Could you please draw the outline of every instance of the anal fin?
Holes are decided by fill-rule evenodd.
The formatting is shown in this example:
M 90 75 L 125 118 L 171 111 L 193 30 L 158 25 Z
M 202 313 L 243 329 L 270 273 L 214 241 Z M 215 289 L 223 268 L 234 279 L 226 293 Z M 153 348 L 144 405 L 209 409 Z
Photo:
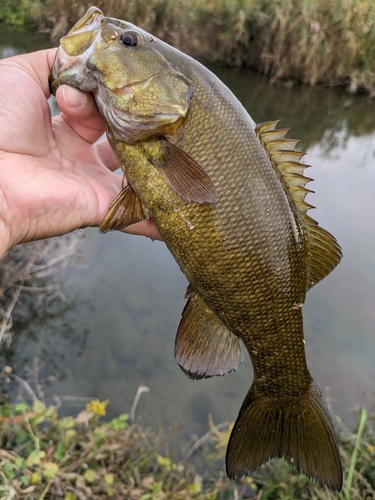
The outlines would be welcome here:
M 148 218 L 148 215 L 139 198 L 130 185 L 129 183 L 116 197 L 111 204 L 106 215 L 99 228 L 101 233 L 105 233 L 111 230 L 121 230 L 132 224 L 134 224 Z
M 243 354 L 240 339 L 229 331 L 217 316 L 208 307 L 200 296 L 193 292 L 189 286 L 188 293 L 189 299 L 182 314 L 182 318 L 177 333 L 175 345 L 175 354 L 176 360 L 182 370 L 189 378 L 196 379 L 208 378 L 214 376 L 221 376 L 238 369 L 239 364 L 243 362 Z

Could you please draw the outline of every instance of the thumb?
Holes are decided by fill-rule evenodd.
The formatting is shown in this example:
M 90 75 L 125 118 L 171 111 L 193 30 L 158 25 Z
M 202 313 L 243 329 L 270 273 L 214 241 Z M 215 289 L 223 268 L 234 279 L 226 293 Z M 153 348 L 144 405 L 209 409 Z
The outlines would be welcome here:
M 62 116 L 66 123 L 79 135 L 88 142 L 92 143 L 101 137 L 105 130 L 105 123 L 99 112 L 91 93 L 83 92 L 70 86 L 62 85 L 57 89 L 56 96 L 57 104 L 62 112 Z

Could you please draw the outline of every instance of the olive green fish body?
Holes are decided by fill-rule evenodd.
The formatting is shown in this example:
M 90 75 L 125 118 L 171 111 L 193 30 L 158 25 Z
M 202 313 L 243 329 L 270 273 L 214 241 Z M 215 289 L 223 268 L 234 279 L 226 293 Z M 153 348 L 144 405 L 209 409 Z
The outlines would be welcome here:
M 175 194 L 154 168 L 150 173 L 149 158 L 145 149 L 119 142 L 113 146 L 125 167 L 126 177 L 139 196 L 175 258 L 195 290 L 231 331 L 242 339 L 252 359 L 256 379 L 263 380 L 266 372 L 272 386 L 276 385 L 272 370 L 261 361 L 266 354 L 278 375 L 294 366 L 293 376 L 289 378 L 294 391 L 299 384 L 304 390 L 308 381 L 304 352 L 301 310 L 295 306 L 304 302 L 307 284 L 306 265 L 306 247 L 301 222 L 291 209 L 289 200 L 266 153 L 260 147 L 252 121 L 225 86 L 216 89 L 208 103 L 203 83 L 201 89 L 194 74 L 190 74 L 185 66 L 185 74 L 195 82 L 195 91 L 186 121 L 174 139 L 177 145 L 195 159 L 206 171 L 216 187 L 217 203 L 200 205 L 188 203 Z M 280 397 L 290 391 L 283 379 L 278 389 Z M 128 161 L 134 155 L 134 162 Z
M 177 334 L 175 352 L 177 361 L 189 378 L 200 378 L 224 374 L 236 369 L 242 360 L 240 338 L 249 353 L 254 369 L 254 380 L 232 432 L 227 453 L 227 470 L 229 477 L 239 477 L 252 471 L 273 456 L 282 456 L 303 472 L 334 489 L 341 489 L 342 471 L 334 429 L 323 399 L 306 366 L 301 309 L 307 290 L 331 271 L 340 260 L 341 252 L 334 238 L 305 213 L 311 207 L 304 200 L 308 179 L 302 175 L 306 166 L 298 162 L 303 154 L 294 151 L 295 141 L 285 139 L 286 129 L 275 129 L 277 121 L 257 126 L 228 88 L 199 63 L 129 23 L 104 17 L 98 9 L 92 8 L 63 39 L 52 71 L 51 86 L 54 91 L 63 82 L 92 92 L 108 127 L 108 138 L 123 168 L 128 184 L 115 200 L 101 226 L 103 230 L 119 229 L 148 217 L 152 218 L 169 249 L 190 283 L 186 295 L 188 299 Z

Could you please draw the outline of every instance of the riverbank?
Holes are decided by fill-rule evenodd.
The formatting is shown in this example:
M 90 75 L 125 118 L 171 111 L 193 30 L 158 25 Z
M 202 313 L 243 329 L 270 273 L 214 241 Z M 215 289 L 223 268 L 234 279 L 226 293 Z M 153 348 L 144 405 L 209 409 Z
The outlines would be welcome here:
M 0 498 L 22 500 L 62 498 L 66 500 L 114 498 L 126 498 L 130 500 L 183 500 L 191 498 L 198 500 L 241 500 L 247 498 L 270 500 L 280 499 L 353 500 L 372 498 L 375 492 L 375 441 L 372 422 L 364 409 L 358 412 L 358 425 L 352 432 L 341 423 L 339 436 L 341 453 L 344 469 L 344 484 L 342 493 L 335 493 L 321 488 L 281 460 L 274 460 L 264 466 L 250 477 L 237 481 L 229 481 L 224 472 L 223 459 L 231 427 L 228 423 L 216 426 L 210 420 L 210 430 L 206 435 L 185 447 L 182 459 L 178 459 L 168 447 L 162 430 L 147 428 L 133 421 L 134 414 L 122 414 L 109 421 L 103 421 L 108 401 L 91 400 L 77 416 L 61 418 L 55 406 L 48 406 L 35 397 L 29 406 L 25 401 L 9 405 L 3 392 L 0 410 Z M 7 366 L 0 374 L 0 388 L 12 374 L 11 369 Z M 204 468 L 198 463 L 203 460 Z
M 106 15 L 125 19 L 134 23 L 204 62 L 227 65 L 254 67 L 274 81 L 279 78 L 294 79 L 312 85 L 337 86 L 344 85 L 351 94 L 360 91 L 375 95 L 375 65 L 373 55 L 375 43 L 375 3 L 367 0 L 333 0 L 329 2 L 315 2 L 311 0 L 282 0 L 271 2 L 264 0 L 178 0 L 97 0 L 96 5 L 104 11 Z M 55 43 L 84 13 L 93 1 L 64 0 L 58 3 L 53 0 L 5 0 L 0 10 L 0 21 L 18 25 L 30 24 L 43 32 L 47 32 Z

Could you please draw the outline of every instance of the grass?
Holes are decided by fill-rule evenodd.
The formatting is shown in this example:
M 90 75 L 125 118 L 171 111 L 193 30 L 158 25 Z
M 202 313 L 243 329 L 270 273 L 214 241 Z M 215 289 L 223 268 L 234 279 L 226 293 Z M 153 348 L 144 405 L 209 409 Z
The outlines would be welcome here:
M 23 402 L 12 405 L 4 403 L 1 408 L 0 425 L 0 498 L 36 500 L 60 497 L 65 500 L 111 498 L 125 498 L 131 500 L 171 499 L 176 500 L 192 498 L 209 500 L 231 498 L 236 487 L 230 484 L 222 472 L 214 476 L 203 477 L 188 463 L 174 461 L 172 452 L 166 449 L 162 432 L 142 427 L 137 423 L 129 424 L 129 416 L 124 414 L 106 422 L 101 421 L 107 402 L 92 401 L 75 417 L 60 418 L 55 406 L 46 407 L 42 402 L 35 399 L 31 406 Z
M 270 2 L 266 0 L 156 0 L 97 0 L 96 5 L 104 11 L 106 15 L 126 19 L 139 25 L 159 37 L 205 62 L 223 64 L 251 66 L 266 74 L 273 80 L 280 78 L 295 79 L 311 85 L 320 84 L 330 86 L 345 85 L 349 92 L 365 91 L 375 95 L 375 65 L 373 55 L 373 48 L 375 44 L 375 2 L 367 0 L 332 0 L 328 2 L 321 0 L 277 0 Z M 17 25 L 24 23 L 33 23 L 42 31 L 48 31 L 54 40 L 65 34 L 92 4 L 92 0 L 62 0 L 58 2 L 51 0 L 5 0 L 0 10 L 0 20 Z
M 303 500 L 307 499 L 320 500 L 369 500 L 375 497 L 375 441 L 373 415 L 371 418 L 365 409 L 361 409 L 356 412 L 357 420 L 357 425 L 351 430 L 344 425 L 340 418 L 336 417 L 339 423 L 339 442 L 344 474 L 344 482 L 342 491 L 338 493 L 321 488 L 304 476 L 299 474 L 282 461 L 266 464 L 259 472 L 254 474 L 254 480 L 263 485 L 261 489 L 262 495 L 262 500 Z

